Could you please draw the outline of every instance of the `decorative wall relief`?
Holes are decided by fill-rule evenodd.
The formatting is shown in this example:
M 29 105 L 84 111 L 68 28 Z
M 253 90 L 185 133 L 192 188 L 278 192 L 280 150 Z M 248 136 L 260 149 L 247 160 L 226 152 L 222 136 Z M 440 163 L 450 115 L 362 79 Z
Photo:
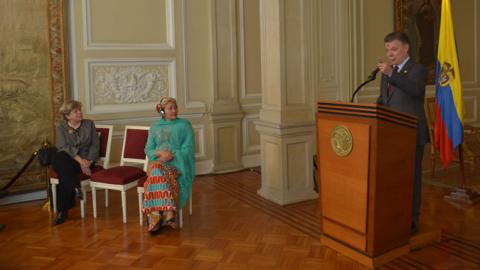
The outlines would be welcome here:
M 127 111 L 138 111 L 151 110 L 144 104 L 153 104 L 158 101 L 159 96 L 175 96 L 174 86 L 174 61 L 157 62 L 153 63 L 149 62 L 143 63 L 136 62 L 132 63 L 126 61 L 115 63 L 111 61 L 107 63 L 95 61 L 88 61 L 89 87 L 88 91 L 91 113 Z
M 152 101 L 160 95 L 168 92 L 168 71 L 163 67 L 147 70 L 141 70 L 143 68 L 136 66 L 130 67 L 94 67 L 94 84 L 95 94 L 94 96 L 95 104 L 116 104 L 143 103 Z

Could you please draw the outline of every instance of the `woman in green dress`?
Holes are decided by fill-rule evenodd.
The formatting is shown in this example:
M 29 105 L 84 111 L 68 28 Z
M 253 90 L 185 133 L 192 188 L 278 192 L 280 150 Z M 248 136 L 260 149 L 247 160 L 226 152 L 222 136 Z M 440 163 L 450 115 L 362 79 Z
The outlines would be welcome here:
M 164 224 L 176 229 L 175 213 L 178 209 L 183 208 L 191 192 L 192 184 L 195 174 L 195 142 L 193 129 L 191 123 L 187 120 L 182 118 L 178 118 L 178 111 L 176 99 L 168 97 L 162 97 L 156 107 L 157 111 L 161 114 L 162 118 L 152 124 L 150 128 L 147 142 L 145 148 L 145 152 L 149 160 L 148 172 L 148 177 L 144 185 L 144 203 L 143 212 L 148 215 L 149 232 L 153 234 L 158 233 L 163 223 Z

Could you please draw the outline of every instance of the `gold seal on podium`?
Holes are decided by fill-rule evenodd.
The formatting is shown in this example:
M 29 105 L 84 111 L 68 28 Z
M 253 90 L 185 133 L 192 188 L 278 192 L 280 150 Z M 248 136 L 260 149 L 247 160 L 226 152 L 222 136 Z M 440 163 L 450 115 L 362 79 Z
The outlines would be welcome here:
M 343 126 L 336 126 L 336 127 L 332 129 L 330 136 L 330 140 L 332 148 L 337 155 L 342 157 L 346 157 L 347 156 L 351 153 L 353 146 L 353 139 L 352 135 L 350 131 L 347 127 Z

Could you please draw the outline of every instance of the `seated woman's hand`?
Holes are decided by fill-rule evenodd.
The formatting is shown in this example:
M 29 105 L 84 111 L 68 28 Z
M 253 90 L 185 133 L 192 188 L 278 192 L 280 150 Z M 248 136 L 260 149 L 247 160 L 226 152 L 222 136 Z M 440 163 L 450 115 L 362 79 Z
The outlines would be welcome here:
M 91 164 L 91 161 L 82 158 L 81 160 L 80 158 L 80 163 L 79 161 L 81 167 L 85 167 L 89 168 Z
M 83 158 L 77 155 L 73 158 L 79 163 L 80 167 L 90 167 L 92 163 L 91 161 Z
M 79 164 L 82 171 L 82 173 L 87 174 L 85 175 L 91 176 L 91 171 L 90 167 L 92 162 L 86 159 L 84 159 L 77 155 L 75 158 L 75 159 Z
M 91 171 L 90 167 L 91 165 L 91 161 L 90 161 L 86 159 L 81 159 L 80 164 L 81 169 L 83 173 L 89 176 L 91 176 Z
M 91 170 L 89 166 L 87 167 L 81 166 L 82 173 L 87 174 L 85 175 L 91 176 Z
M 173 159 L 174 155 L 172 152 L 168 151 L 157 151 L 156 155 L 159 161 L 161 162 L 165 162 L 169 161 Z

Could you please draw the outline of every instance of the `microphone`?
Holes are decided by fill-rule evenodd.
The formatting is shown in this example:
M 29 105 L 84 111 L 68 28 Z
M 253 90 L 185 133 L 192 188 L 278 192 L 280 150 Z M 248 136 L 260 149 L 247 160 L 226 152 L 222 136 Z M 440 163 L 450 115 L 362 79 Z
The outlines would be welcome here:
M 376 76 L 377 74 L 380 70 L 377 66 L 371 73 L 368 77 L 368 79 L 359 86 L 357 88 L 353 93 L 351 98 L 350 102 L 353 102 L 356 95 L 360 90 L 363 86 L 372 81 L 376 79 Z
M 369 81 L 370 79 L 373 80 L 376 78 L 376 75 L 380 70 L 377 66 L 371 73 L 368 77 Z

